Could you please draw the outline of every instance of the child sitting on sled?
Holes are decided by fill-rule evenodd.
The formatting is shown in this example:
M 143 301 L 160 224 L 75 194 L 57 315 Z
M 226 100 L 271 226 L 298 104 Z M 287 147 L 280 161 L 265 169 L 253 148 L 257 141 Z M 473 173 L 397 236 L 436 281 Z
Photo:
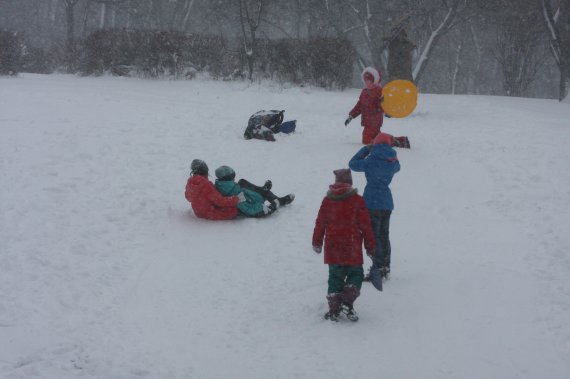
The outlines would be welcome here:
M 235 172 L 230 166 L 219 166 L 215 171 L 216 178 L 215 186 L 220 193 L 224 196 L 236 196 L 242 193 L 245 197 L 245 201 L 237 204 L 238 211 L 243 215 L 247 217 L 261 217 L 269 215 L 276 211 L 279 207 L 290 204 L 295 199 L 293 194 L 280 197 L 271 192 L 272 184 L 270 180 L 266 181 L 263 187 L 257 186 L 244 179 L 240 179 L 238 183 L 235 182 Z

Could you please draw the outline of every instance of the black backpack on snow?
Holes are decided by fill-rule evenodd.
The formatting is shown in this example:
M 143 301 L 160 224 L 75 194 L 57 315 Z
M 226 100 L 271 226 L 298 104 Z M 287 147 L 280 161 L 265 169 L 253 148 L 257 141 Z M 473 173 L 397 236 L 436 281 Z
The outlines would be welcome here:
M 248 125 L 244 133 L 244 139 L 250 139 L 255 138 L 270 141 L 275 141 L 274 134 L 279 133 L 284 117 L 284 110 L 262 110 L 255 113 L 249 118 Z

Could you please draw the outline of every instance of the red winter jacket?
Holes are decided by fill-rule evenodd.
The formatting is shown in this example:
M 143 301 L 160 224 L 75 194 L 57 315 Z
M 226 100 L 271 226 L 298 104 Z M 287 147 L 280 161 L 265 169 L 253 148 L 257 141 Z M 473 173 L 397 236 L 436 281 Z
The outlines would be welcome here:
M 225 197 L 220 194 L 213 184 L 206 177 L 199 175 L 192 175 L 187 182 L 185 193 L 185 197 L 189 201 L 196 216 L 202 218 L 213 220 L 226 220 L 235 218 L 238 213 L 237 204 L 239 200 L 237 196 Z
M 364 88 L 360 95 L 357 103 L 349 113 L 352 118 L 355 118 L 361 114 L 361 126 L 368 127 L 380 128 L 383 123 L 383 115 L 384 113 L 380 103 L 382 96 L 382 87 L 378 86 L 372 89 Z
M 322 247 L 324 238 L 324 264 L 348 265 L 354 266 L 363 264 L 362 244 L 363 240 L 367 251 L 375 251 L 375 240 L 372 229 L 369 213 L 361 196 L 357 194 L 356 190 L 348 185 L 336 184 L 331 186 L 320 207 L 314 230 L 312 244 L 316 247 Z

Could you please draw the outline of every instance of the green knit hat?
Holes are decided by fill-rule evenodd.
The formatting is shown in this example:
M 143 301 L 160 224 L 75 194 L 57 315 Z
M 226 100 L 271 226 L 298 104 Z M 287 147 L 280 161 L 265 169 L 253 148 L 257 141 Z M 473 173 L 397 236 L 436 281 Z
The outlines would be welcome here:
M 235 178 L 235 172 L 231 167 L 223 165 L 223 166 L 218 167 L 215 171 L 215 173 L 216 177 L 220 180 L 234 180 Z

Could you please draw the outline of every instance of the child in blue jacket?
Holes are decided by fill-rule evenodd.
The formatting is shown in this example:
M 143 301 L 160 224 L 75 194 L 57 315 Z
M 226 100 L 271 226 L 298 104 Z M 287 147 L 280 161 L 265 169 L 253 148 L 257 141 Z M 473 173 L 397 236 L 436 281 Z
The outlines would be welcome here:
M 361 148 L 352 158 L 349 162 L 349 167 L 356 172 L 364 172 L 367 183 L 364 190 L 363 196 L 366 206 L 369 211 L 376 242 L 376 249 L 370 271 L 365 280 L 369 280 L 371 270 L 379 270 L 382 277 L 386 278 L 390 271 L 391 255 L 391 247 L 389 239 L 389 224 L 394 205 L 391 191 L 389 187 L 393 177 L 400 169 L 400 165 L 396 152 L 392 147 L 393 139 L 391 135 L 381 132 L 375 138 L 372 145 Z

